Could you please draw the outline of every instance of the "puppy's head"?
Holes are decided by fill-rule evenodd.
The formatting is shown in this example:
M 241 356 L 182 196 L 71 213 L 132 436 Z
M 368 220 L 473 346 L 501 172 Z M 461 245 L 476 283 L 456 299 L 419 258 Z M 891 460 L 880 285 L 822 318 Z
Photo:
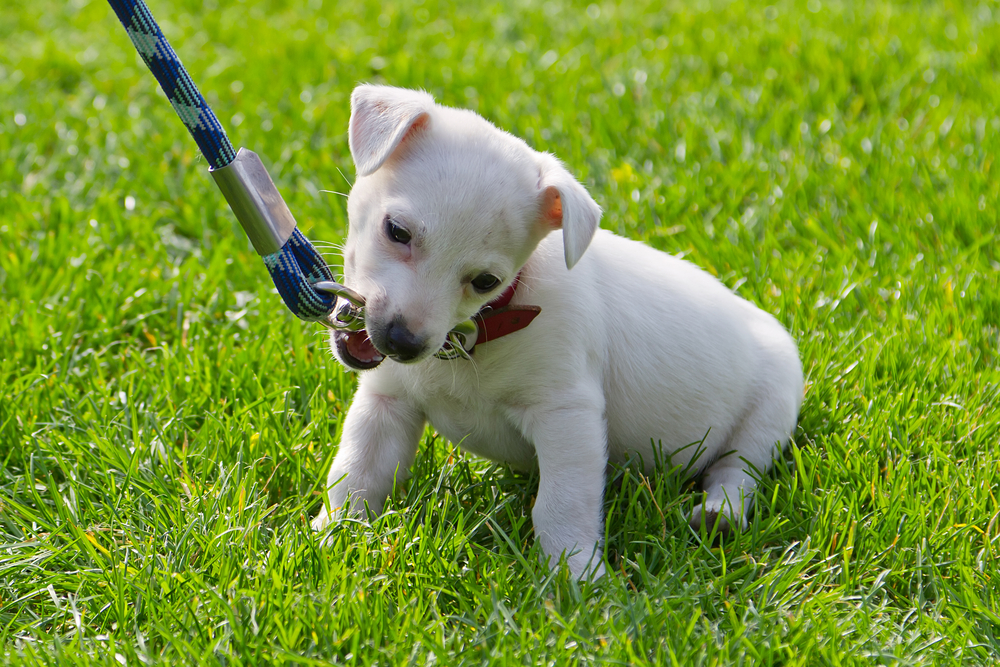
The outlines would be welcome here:
M 374 367 L 384 355 L 403 363 L 418 363 L 439 350 L 453 326 L 468 318 L 508 287 L 541 239 L 552 230 L 562 229 L 566 264 L 571 268 L 585 251 L 597 227 L 602 212 L 586 191 L 553 156 L 532 151 L 524 142 L 500 130 L 473 112 L 439 106 L 428 93 L 381 86 L 361 85 L 353 92 L 349 139 L 358 177 L 348 200 L 349 232 L 344 254 L 344 282 L 366 298 L 365 318 L 367 332 L 334 334 L 336 355 L 347 366 L 358 369 Z

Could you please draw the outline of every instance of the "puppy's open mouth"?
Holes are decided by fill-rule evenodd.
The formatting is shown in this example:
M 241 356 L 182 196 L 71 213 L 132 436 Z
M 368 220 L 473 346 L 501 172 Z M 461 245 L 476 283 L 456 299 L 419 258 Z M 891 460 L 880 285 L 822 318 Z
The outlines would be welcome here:
M 366 330 L 354 331 L 335 330 L 334 335 L 335 343 L 339 357 L 348 366 L 357 370 L 367 370 L 377 367 L 385 358 L 372 344 Z

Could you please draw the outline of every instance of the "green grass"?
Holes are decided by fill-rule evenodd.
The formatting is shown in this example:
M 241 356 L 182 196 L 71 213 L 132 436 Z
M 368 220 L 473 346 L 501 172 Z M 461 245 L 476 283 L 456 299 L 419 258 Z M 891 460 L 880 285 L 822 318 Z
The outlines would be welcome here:
M 444 103 L 468 107 L 567 162 L 606 210 L 603 226 L 692 260 L 780 319 L 798 340 L 808 383 L 795 443 L 761 486 L 751 529 L 717 547 L 690 531 L 683 516 L 697 496 L 689 482 L 647 481 L 626 470 L 606 496 L 609 577 L 584 585 L 539 566 L 529 516 L 537 481 L 471 457 L 427 431 L 412 479 L 377 522 L 344 522 L 323 548 L 309 528 L 355 382 L 328 355 L 320 329 L 289 316 L 224 203 L 193 145 L 106 5 L 98 0 L 8 2 L 0 13 L 0 628 L 4 661 L 32 663 L 419 664 L 1000 664 L 1000 292 L 998 242 L 1000 119 L 1000 3 L 990 2 L 669 1 L 505 3 L 155 0 L 151 7 L 236 143 L 260 152 L 306 234 L 333 253 L 347 229 L 344 199 L 353 172 L 346 141 L 349 93 L 359 80 L 426 88 Z

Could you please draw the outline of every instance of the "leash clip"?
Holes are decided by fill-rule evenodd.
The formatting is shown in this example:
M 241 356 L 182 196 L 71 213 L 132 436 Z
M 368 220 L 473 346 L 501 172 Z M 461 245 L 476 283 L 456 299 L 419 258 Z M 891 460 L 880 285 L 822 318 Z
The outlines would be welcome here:
M 333 281 L 319 281 L 313 285 L 316 290 L 336 295 L 341 302 L 323 323 L 331 329 L 356 332 L 363 330 L 365 326 L 364 315 L 365 298 L 353 290 Z

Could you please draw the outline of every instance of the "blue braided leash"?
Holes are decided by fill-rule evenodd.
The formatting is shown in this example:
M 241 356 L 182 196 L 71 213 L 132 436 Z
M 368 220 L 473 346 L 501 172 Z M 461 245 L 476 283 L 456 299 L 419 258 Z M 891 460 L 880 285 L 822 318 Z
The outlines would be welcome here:
M 108 0 L 143 60 L 154 75 L 176 111 L 213 169 L 221 169 L 233 163 L 237 155 L 224 130 L 163 34 L 143 0 Z M 287 308 L 300 318 L 309 321 L 324 321 L 334 309 L 337 299 L 335 294 L 319 291 L 313 285 L 320 281 L 333 281 L 333 274 L 311 243 L 296 227 L 279 251 L 261 256 Z

